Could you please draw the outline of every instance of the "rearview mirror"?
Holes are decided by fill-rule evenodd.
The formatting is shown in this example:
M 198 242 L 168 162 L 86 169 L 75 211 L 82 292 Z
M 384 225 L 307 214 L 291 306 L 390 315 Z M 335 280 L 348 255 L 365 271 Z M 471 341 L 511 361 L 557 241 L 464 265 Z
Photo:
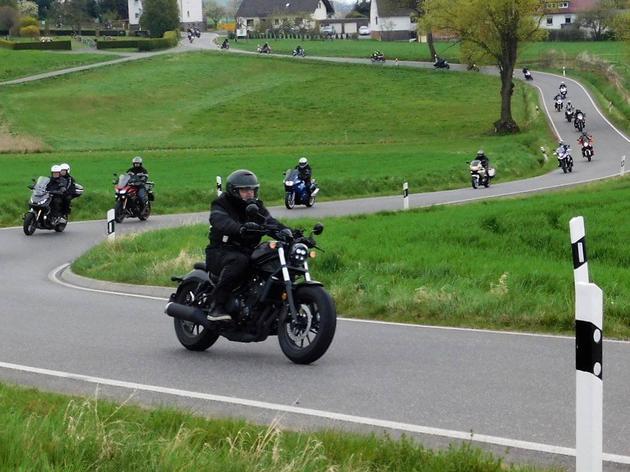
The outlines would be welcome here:
M 318 235 L 322 233 L 324 229 L 324 228 L 323 224 L 319 223 L 318 223 L 314 225 L 313 230 L 313 234 Z

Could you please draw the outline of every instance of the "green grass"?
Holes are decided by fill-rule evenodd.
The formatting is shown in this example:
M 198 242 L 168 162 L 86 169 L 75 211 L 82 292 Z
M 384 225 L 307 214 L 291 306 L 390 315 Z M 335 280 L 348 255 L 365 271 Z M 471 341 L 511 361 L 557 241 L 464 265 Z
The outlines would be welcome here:
M 392 214 L 324 219 L 326 230 L 317 242 L 327 251 L 309 263 L 315 278 L 324 282 L 335 298 L 339 312 L 347 316 L 402 322 L 557 333 L 570 333 L 573 328 L 573 279 L 568 224 L 570 217 L 584 215 L 587 223 L 589 260 L 593 280 L 605 291 L 605 330 L 607 337 L 630 338 L 630 278 L 627 236 L 630 232 L 630 222 L 618 216 L 626 210 L 630 194 L 630 181 L 623 179 L 530 198 L 508 199 L 456 206 L 444 206 Z M 186 273 L 194 260 L 203 260 L 203 249 L 207 243 L 207 225 L 201 225 L 146 234 L 95 247 L 75 262 L 73 267 L 78 273 L 92 277 L 141 284 L 171 285 L 170 275 Z
M 543 173 L 538 148 L 551 139 L 544 116 L 534 111 L 538 98 L 534 90 L 518 83 L 514 100 L 515 115 L 525 131 L 517 136 L 495 136 L 487 131 L 499 108 L 499 96 L 487 92 L 498 85 L 496 78 L 470 74 L 435 75 L 428 71 L 374 69 L 366 66 L 303 63 L 267 58 L 222 57 L 217 54 L 192 53 L 158 58 L 18 87 L 0 88 L 0 107 L 12 131 L 43 138 L 54 151 L 40 154 L 0 155 L 0 163 L 5 163 L 5 185 L 0 186 L 0 225 L 19 225 L 29 195 L 25 187 L 32 177 L 47 172 L 52 163 L 70 162 L 76 179 L 87 187 L 84 197 L 75 201 L 73 219 L 98 218 L 112 205 L 111 173 L 126 170 L 133 155 L 142 154 L 156 186 L 156 213 L 207 210 L 217 174 L 225 177 L 236 168 L 248 167 L 258 174 L 263 186 L 262 197 L 269 203 L 280 203 L 282 196 L 282 173 L 302 155 L 307 155 L 322 186 L 321 199 L 334 199 L 399 193 L 403 181 L 408 180 L 413 192 L 468 186 L 467 161 L 481 146 L 492 157 L 502 181 Z
M 265 428 L 237 420 L 210 420 L 166 408 L 148 410 L 133 406 L 120 405 L 94 398 L 86 399 L 39 392 L 35 390 L 0 384 L 0 468 L 4 470 L 122 471 L 142 470 L 288 472 L 344 471 L 348 472 L 387 471 L 395 472 L 420 471 L 426 472 L 463 471 L 470 472 L 535 471 L 544 469 L 509 465 L 469 444 L 432 452 L 406 437 L 398 440 L 376 435 L 364 436 L 333 431 L 310 433 L 296 433 L 282 430 L 275 425 Z
M 6 81 L 50 71 L 55 70 L 100 62 L 117 58 L 119 56 L 99 54 L 78 54 L 62 53 L 50 51 L 15 51 L 0 48 L 0 78 L 0 82 Z
M 376 49 L 380 50 L 390 59 L 421 61 L 427 61 L 431 60 L 427 45 L 423 43 L 395 42 L 387 42 L 368 39 L 354 40 L 340 40 L 326 41 L 322 40 L 270 39 L 250 39 L 230 42 L 231 47 L 255 52 L 257 45 L 267 42 L 271 45 L 274 53 L 283 54 L 291 54 L 294 48 L 299 44 L 303 46 L 308 56 L 360 57 L 367 58 Z M 628 46 L 625 42 L 608 41 L 604 42 L 582 41 L 574 42 L 533 42 L 523 43 L 519 49 L 519 63 L 531 65 L 539 64 L 541 57 L 553 50 L 565 55 L 566 59 L 572 59 L 582 52 L 586 51 L 609 60 L 617 60 L 627 57 L 628 51 Z M 460 62 L 460 52 L 458 43 L 448 42 L 435 42 L 437 53 L 452 62 Z

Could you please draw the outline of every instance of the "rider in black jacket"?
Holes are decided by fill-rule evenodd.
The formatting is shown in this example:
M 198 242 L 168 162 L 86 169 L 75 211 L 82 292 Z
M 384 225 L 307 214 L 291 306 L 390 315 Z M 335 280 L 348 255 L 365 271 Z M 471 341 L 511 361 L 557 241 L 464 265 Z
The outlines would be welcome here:
M 220 277 L 213 293 L 215 304 L 213 309 L 208 316 L 209 321 L 218 321 L 232 319 L 224 307 L 232 290 L 238 286 L 247 272 L 252 251 L 259 244 L 262 237 L 261 227 L 246 211 L 247 204 L 256 203 L 259 208 L 258 213 L 266 218 L 266 223 L 285 227 L 271 216 L 258 197 L 259 182 L 255 174 L 247 170 L 237 170 L 228 176 L 226 184 L 226 191 L 211 203 L 210 221 L 209 244 L 206 249 L 206 269 Z
M 61 166 L 57 165 L 53 165 L 51 168 L 51 177 L 45 189 L 53 195 L 51 203 L 51 209 L 52 215 L 57 221 L 62 223 L 66 221 L 63 212 L 64 207 L 63 200 L 65 194 L 68 186 L 68 178 L 61 176 Z
M 299 178 L 303 180 L 305 184 L 310 193 L 311 186 L 312 170 L 311 166 L 308 163 L 308 159 L 305 157 L 301 157 L 298 162 L 298 165 L 294 168 L 298 170 Z
M 139 156 L 137 156 L 132 159 L 132 167 L 127 170 L 127 173 L 131 173 L 135 175 L 142 174 L 146 175 L 146 179 L 148 179 L 148 171 L 143 166 L 143 159 Z M 148 201 L 147 191 L 144 185 L 140 185 L 138 188 L 138 197 L 142 207 L 140 208 L 141 212 Z

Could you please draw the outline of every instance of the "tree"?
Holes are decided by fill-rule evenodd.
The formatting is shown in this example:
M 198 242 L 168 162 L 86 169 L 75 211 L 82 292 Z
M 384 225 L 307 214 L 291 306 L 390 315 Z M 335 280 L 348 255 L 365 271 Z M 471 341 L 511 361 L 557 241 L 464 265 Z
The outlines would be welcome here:
M 38 4 L 32 1 L 26 0 L 22 0 L 18 2 L 18 10 L 21 16 L 38 17 Z
M 210 0 L 205 3 L 204 9 L 204 13 L 206 17 L 212 20 L 215 26 L 226 16 L 226 10 L 223 6 L 218 4 L 215 0 Z
M 165 32 L 171 30 L 178 30 L 180 25 L 179 10 L 177 0 L 145 0 L 143 4 L 144 8 L 140 21 L 142 28 L 149 30 L 151 37 L 162 37 Z
M 415 0 L 414 15 L 416 17 L 417 27 L 417 33 L 420 34 L 424 33 L 427 39 L 427 43 L 432 61 L 437 56 L 434 44 L 433 35 L 433 31 L 429 15 L 427 15 L 427 0 Z
M 236 18 L 236 14 L 242 2 L 242 0 L 228 0 L 225 7 L 226 16 L 230 18 Z
M 356 0 L 352 10 L 348 17 L 350 17 L 350 14 L 355 14 L 351 17 L 370 17 L 370 11 L 371 5 L 369 0 Z
M 124 19 L 128 19 L 128 4 L 127 0 L 99 0 L 99 6 L 100 10 L 103 14 L 107 13 L 107 20 Z M 112 18 L 112 12 L 116 14 Z
M 456 34 L 465 46 L 482 52 L 494 61 L 499 68 L 501 83 L 501 108 L 500 119 L 493 124 L 497 133 L 514 133 L 520 131 L 512 116 L 511 102 L 514 86 L 512 77 L 517 58 L 519 42 L 543 38 L 544 34 L 539 27 L 543 12 L 544 0 L 427 0 L 427 11 L 433 26 Z
M 0 7 L 4 7 L 5 6 L 17 9 L 17 0 L 0 0 Z
M 46 19 L 48 17 L 48 13 L 53 2 L 53 0 L 35 0 L 35 2 L 38 6 L 38 15 L 40 20 Z
M 9 6 L 0 6 L 0 30 L 8 31 L 12 34 L 19 25 L 19 13 L 16 9 Z
M 616 39 L 624 41 L 630 41 L 630 12 L 626 11 L 617 15 L 614 19 L 612 23 L 612 27 L 615 33 Z
M 619 1 L 615 0 L 601 0 L 595 7 L 579 15 L 576 22 L 579 26 L 589 28 L 592 39 L 598 41 L 606 38 L 605 33 L 610 27 L 616 15 Z

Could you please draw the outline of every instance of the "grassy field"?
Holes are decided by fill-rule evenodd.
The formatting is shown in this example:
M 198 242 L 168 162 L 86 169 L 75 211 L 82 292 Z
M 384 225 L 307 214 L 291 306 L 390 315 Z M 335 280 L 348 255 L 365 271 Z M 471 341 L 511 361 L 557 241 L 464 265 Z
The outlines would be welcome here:
M 460 206 L 445 206 L 400 213 L 323 220 L 326 230 L 317 243 L 327 251 L 309 263 L 315 278 L 324 282 L 335 297 L 339 312 L 347 316 L 413 323 L 558 333 L 570 333 L 573 328 L 573 281 L 568 222 L 572 216 L 584 215 L 587 223 L 589 261 L 593 279 L 605 293 L 606 337 L 630 338 L 630 295 L 626 288 L 630 285 L 629 257 L 626 243 L 630 222 L 618 216 L 626 210 L 630 194 L 630 181 L 624 179 L 589 185 L 579 189 L 526 198 L 497 200 Z M 203 250 L 207 242 L 207 225 L 200 225 L 146 234 L 95 247 L 75 262 L 73 267 L 78 273 L 93 277 L 139 284 L 171 285 L 170 275 L 186 273 L 195 261 L 203 260 Z M 312 222 L 301 222 L 308 228 Z
M 283 431 L 276 425 L 265 428 L 237 420 L 209 420 L 169 409 L 148 410 L 132 406 L 119 405 L 96 398 L 73 398 L 0 384 L 0 466 L 2 470 L 125 471 L 137 470 L 250 472 L 328 472 L 332 471 L 357 472 L 377 471 L 470 472 L 536 472 L 539 468 L 512 466 L 467 444 L 440 451 L 428 450 L 409 439 L 394 440 L 383 436 L 364 436 L 333 431 L 302 433 Z
M 74 54 L 49 51 L 16 51 L 0 48 L 0 78 L 0 82 L 11 80 L 18 78 L 64 68 L 77 66 L 100 62 L 117 58 L 119 56 L 102 54 Z
M 376 49 L 380 50 L 385 54 L 387 59 L 392 59 L 420 61 L 427 61 L 431 60 L 428 48 L 425 43 L 393 42 L 386 42 L 368 39 L 354 40 L 336 40 L 330 41 L 318 40 L 276 39 L 278 40 L 251 39 L 247 40 L 230 41 L 231 47 L 255 52 L 257 44 L 263 44 L 266 40 L 271 46 L 274 53 L 283 54 L 291 54 L 294 48 L 299 44 L 303 46 L 308 56 L 362 57 L 367 58 Z M 630 52 L 628 43 L 610 41 L 604 42 L 582 41 L 574 42 L 535 42 L 522 44 L 519 49 L 519 63 L 534 66 L 540 62 L 549 51 L 557 51 L 568 59 L 573 58 L 585 51 L 610 60 L 626 60 Z M 460 56 L 459 43 L 449 42 L 435 42 L 437 53 L 452 62 L 460 62 Z
M 235 168 L 249 167 L 259 175 L 263 186 L 262 197 L 269 203 L 280 203 L 282 196 L 281 174 L 302 155 L 309 156 L 322 187 L 322 200 L 399 193 L 402 182 L 408 179 L 412 192 L 468 186 L 467 161 L 481 146 L 498 167 L 501 181 L 543 173 L 537 148 L 551 139 L 544 116 L 535 112 L 536 92 L 519 84 L 515 93 L 514 110 L 524 132 L 516 136 L 495 136 L 487 132 L 499 108 L 499 95 L 487 95 L 490 88 L 499 86 L 496 79 L 475 74 L 435 74 L 430 71 L 394 70 L 361 66 L 304 63 L 268 58 L 221 57 L 217 54 L 192 53 L 153 59 L 18 87 L 0 88 L 0 109 L 5 122 L 17 136 L 30 136 L 52 151 L 33 154 L 0 154 L 0 163 L 6 163 L 5 184 L 0 187 L 0 225 L 16 225 L 25 209 L 30 178 L 47 172 L 52 163 L 69 162 L 78 181 L 86 186 L 86 194 L 75 203 L 74 219 L 101 217 L 112 204 L 111 174 L 125 170 L 133 156 L 142 153 L 156 186 L 156 213 L 206 210 L 213 193 L 215 175 L 227 176 Z

